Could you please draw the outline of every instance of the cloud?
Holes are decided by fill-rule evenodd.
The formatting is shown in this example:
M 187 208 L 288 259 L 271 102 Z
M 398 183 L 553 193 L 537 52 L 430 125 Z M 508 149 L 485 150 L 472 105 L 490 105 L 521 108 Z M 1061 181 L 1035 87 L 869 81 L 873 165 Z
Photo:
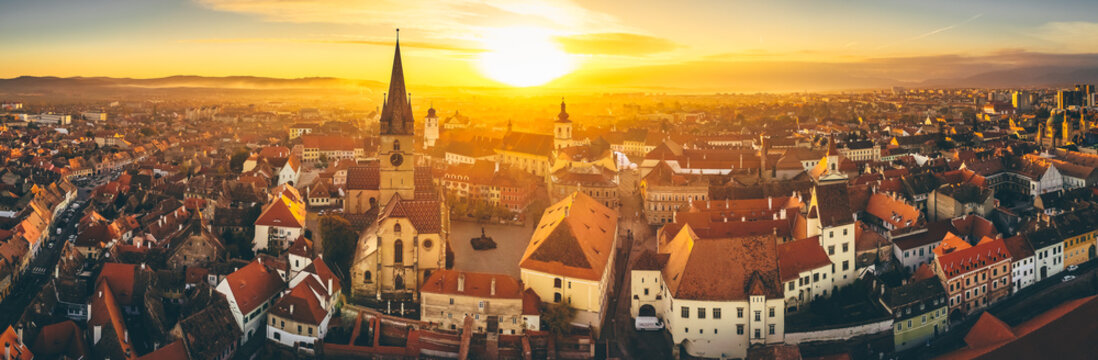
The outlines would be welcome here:
M 860 58 L 846 61 L 774 60 L 766 58 L 733 58 L 734 54 L 721 54 L 729 57 L 725 59 L 712 56 L 679 63 L 593 70 L 580 70 L 549 85 L 565 87 L 588 87 L 596 85 L 605 88 L 641 90 L 672 87 L 684 92 L 725 91 L 753 92 L 758 91 L 819 91 L 880 88 L 896 85 L 910 86 L 953 87 L 1029 87 L 1055 85 L 1068 79 L 1077 82 L 1098 82 L 1098 53 L 1062 54 L 1031 52 L 1014 49 L 1003 49 L 986 55 L 970 56 L 951 54 L 905 57 Z
M 394 45 L 394 40 L 373 40 L 351 39 L 304 39 L 282 38 L 214 38 L 210 39 L 196 39 L 182 40 L 182 42 L 189 43 L 216 44 L 253 43 L 302 43 L 325 44 L 350 45 L 368 45 L 390 47 Z M 480 53 L 488 50 L 471 47 L 465 47 L 435 42 L 430 42 L 408 41 L 401 41 L 401 46 L 405 48 L 416 48 L 420 49 L 448 51 L 460 53 Z
M 670 51 L 677 49 L 681 46 L 667 39 L 644 35 L 628 33 L 592 33 L 567 36 L 561 36 L 556 38 L 566 52 L 574 54 L 599 55 L 612 55 L 641 56 Z
M 537 26 L 562 31 L 604 31 L 622 28 L 612 16 L 585 8 L 569 0 L 526 0 L 504 1 L 476 0 L 297 0 L 193 0 L 203 6 L 218 11 L 256 15 L 268 21 L 280 22 L 366 25 L 393 28 L 406 28 L 436 39 L 458 39 L 471 40 L 491 29 L 517 25 Z
M 1075 21 L 1073 22 L 1050 22 L 1038 27 L 1034 33 L 1035 36 L 1049 43 L 1057 45 L 1057 51 L 1078 52 L 1098 52 L 1098 23 L 1092 22 Z
M 973 21 L 982 17 L 984 13 L 979 13 L 961 22 L 943 27 L 899 41 L 900 42 L 893 42 L 884 44 L 877 47 L 878 50 L 902 43 L 922 39 L 944 32 L 948 31 Z

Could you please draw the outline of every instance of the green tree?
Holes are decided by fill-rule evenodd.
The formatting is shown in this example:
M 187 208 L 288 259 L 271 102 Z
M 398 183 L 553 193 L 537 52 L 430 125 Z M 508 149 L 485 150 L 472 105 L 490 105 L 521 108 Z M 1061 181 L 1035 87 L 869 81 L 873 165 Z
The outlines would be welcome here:
M 567 335 L 571 329 L 571 324 L 575 316 L 575 310 L 567 305 L 557 303 L 557 304 L 547 304 L 542 311 L 541 321 L 552 335 L 556 337 Z
M 243 148 L 233 154 L 230 158 L 230 169 L 236 172 L 242 172 L 244 162 L 250 157 L 251 153 L 247 148 Z
M 325 262 L 334 265 L 343 275 L 347 275 L 350 268 L 350 263 L 353 256 L 358 235 L 351 225 L 350 222 L 341 216 L 329 214 L 325 215 L 320 218 L 320 235 L 323 242 L 322 246 L 324 255 Z M 344 276 L 345 279 L 349 277 Z

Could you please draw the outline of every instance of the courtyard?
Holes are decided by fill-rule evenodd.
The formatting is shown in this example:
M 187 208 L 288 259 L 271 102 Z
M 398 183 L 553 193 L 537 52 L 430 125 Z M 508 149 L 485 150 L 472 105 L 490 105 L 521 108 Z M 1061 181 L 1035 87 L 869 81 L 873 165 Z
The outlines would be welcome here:
M 454 270 L 476 272 L 507 274 L 516 278 L 520 278 L 519 262 L 526 248 L 533 230 L 532 223 L 525 226 L 504 225 L 472 222 L 468 221 L 452 221 L 451 226 L 450 241 L 454 255 Z M 480 250 L 474 250 L 469 239 L 481 236 L 482 227 L 487 236 L 492 238 L 496 245 L 496 249 Z

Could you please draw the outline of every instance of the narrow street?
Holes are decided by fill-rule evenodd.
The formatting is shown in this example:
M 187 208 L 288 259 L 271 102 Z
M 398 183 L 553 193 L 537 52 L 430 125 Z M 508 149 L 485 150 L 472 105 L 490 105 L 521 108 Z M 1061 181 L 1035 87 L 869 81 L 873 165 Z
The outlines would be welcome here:
M 623 171 L 620 176 L 619 192 L 622 206 L 619 210 L 621 217 L 619 224 L 622 245 L 615 268 L 615 288 L 618 291 L 612 294 L 611 301 L 607 308 L 611 315 L 606 321 L 603 339 L 610 342 L 610 352 L 608 356 L 626 359 L 665 359 L 671 357 L 671 350 L 663 331 L 655 332 L 639 332 L 635 330 L 630 312 L 631 300 L 630 272 L 638 255 L 645 250 L 656 250 L 654 231 L 641 214 L 642 202 L 636 186 L 639 180 L 637 172 Z
M 4 329 L 18 321 L 24 311 L 46 283 L 52 276 L 57 263 L 60 257 L 61 245 L 70 235 L 75 235 L 81 212 L 86 205 L 92 189 L 88 187 L 78 187 L 78 195 L 69 208 L 76 208 L 71 218 L 64 220 L 68 211 L 57 216 L 56 222 L 63 229 L 61 235 L 56 233 L 56 226 L 50 228 L 50 232 L 37 256 L 30 263 L 19 278 L 15 280 L 10 293 L 0 304 L 0 329 Z M 82 206 L 76 207 L 76 202 L 81 202 Z

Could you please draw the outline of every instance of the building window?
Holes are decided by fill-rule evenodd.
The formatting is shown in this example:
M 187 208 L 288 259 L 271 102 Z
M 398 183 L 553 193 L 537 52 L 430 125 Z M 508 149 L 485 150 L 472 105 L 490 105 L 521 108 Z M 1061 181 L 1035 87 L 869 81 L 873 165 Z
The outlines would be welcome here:
M 761 334 L 761 330 L 759 329 L 754 329 L 754 336 L 756 339 L 760 339 L 762 338 Z
M 681 308 L 681 318 L 685 319 L 689 318 L 689 308 L 685 306 L 684 306 L 682 307 Z
M 719 308 L 714 308 L 713 311 L 713 319 L 721 319 L 721 309 Z
M 769 324 L 768 330 L 768 334 L 771 335 L 775 335 L 775 324 Z
M 393 260 L 394 264 L 403 264 L 403 244 L 401 240 L 397 239 L 393 245 L 393 252 L 394 250 Z
M 770 307 L 769 310 L 769 317 L 773 318 L 774 316 L 775 318 L 775 309 L 774 307 Z
M 393 227 L 393 231 L 396 233 L 400 233 L 402 229 L 401 225 L 399 223 L 395 223 Z
M 737 318 L 743 318 L 744 316 L 744 308 L 740 307 L 741 308 L 737 308 Z
M 562 299 L 562 297 L 561 293 L 558 292 L 554 294 L 554 302 L 556 303 L 560 303 Z
M 849 243 L 843 243 L 842 246 L 843 252 L 849 252 Z
M 393 143 L 393 151 L 400 151 L 400 144 L 399 140 L 394 140 Z
M 562 288 L 562 279 L 558 278 L 554 279 L 554 288 Z
M 739 324 L 737 325 L 736 326 L 738 335 L 743 335 L 744 333 L 744 326 L 743 324 Z
M 705 319 L 706 317 L 706 312 L 705 308 L 703 308 L 699 307 L 697 310 L 698 319 Z
M 755 311 L 754 314 L 755 321 L 761 321 L 761 311 Z

